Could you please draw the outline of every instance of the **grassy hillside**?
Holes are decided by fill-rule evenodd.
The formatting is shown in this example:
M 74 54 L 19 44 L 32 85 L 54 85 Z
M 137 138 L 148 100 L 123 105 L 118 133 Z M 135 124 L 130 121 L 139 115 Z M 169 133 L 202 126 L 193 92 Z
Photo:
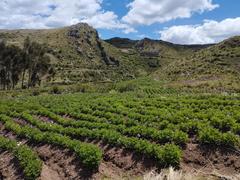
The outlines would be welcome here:
M 73 26 L 58 29 L 42 30 L 0 30 L 0 40 L 3 39 L 8 43 L 22 47 L 25 38 L 29 37 L 34 41 L 44 44 L 48 47 L 48 54 L 51 58 L 51 61 L 54 65 L 57 72 L 55 79 L 52 83 L 67 84 L 74 84 L 77 82 L 116 82 L 141 78 L 147 76 L 162 83 L 169 88 L 201 88 L 209 90 L 236 91 L 240 90 L 239 80 L 240 66 L 240 37 L 234 37 L 221 43 L 214 45 L 178 45 L 163 41 L 147 39 L 139 40 L 134 40 L 119 38 L 115 38 L 104 41 L 100 39 L 96 30 L 86 24 L 81 23 Z
M 178 45 L 163 41 L 159 40 L 152 40 L 147 38 L 140 40 L 134 40 L 118 38 L 113 38 L 105 41 L 109 43 L 120 49 L 123 53 L 127 53 L 131 55 L 139 56 L 138 58 L 143 60 L 144 63 L 151 68 L 152 68 L 152 71 L 156 70 L 156 69 L 165 67 L 167 65 L 172 62 L 182 58 L 187 57 L 193 53 L 209 46 L 211 45 L 188 45 L 190 46 L 182 45 Z
M 3 30 L 0 31 L 0 39 L 7 41 L 7 43 L 22 47 L 24 41 L 26 37 L 30 37 L 30 39 L 46 45 L 49 49 L 49 55 L 53 64 L 55 64 L 57 75 L 55 79 L 55 83 L 57 82 L 72 83 L 77 81 L 79 82 L 92 81 L 96 82 L 103 81 L 116 81 L 134 78 L 142 73 L 145 75 L 147 70 L 145 66 L 139 60 L 137 56 L 128 56 L 113 46 L 104 42 L 99 38 L 96 30 L 86 24 L 79 24 L 72 26 L 59 29 L 43 30 L 11 30 L 13 31 Z
M 96 30 L 84 23 L 81 23 L 76 25 L 59 29 L 41 30 L 0 30 L 0 39 L 7 41 L 7 43 L 22 47 L 25 38 L 29 36 L 31 40 L 44 44 L 49 48 L 48 52 L 52 62 L 56 66 L 57 73 L 54 83 L 61 83 L 88 82 L 90 81 L 95 82 L 109 81 L 107 82 L 126 80 L 148 75 L 157 69 L 166 65 L 173 61 L 186 56 L 197 50 L 200 47 L 191 47 L 176 45 L 161 41 L 156 41 L 148 39 L 144 39 L 140 41 L 136 41 L 125 39 L 117 38 L 104 41 L 100 39 Z
M 191 56 L 174 61 L 164 68 L 154 73 L 153 76 L 156 79 L 166 79 L 172 81 L 171 85 L 175 87 L 187 87 L 194 87 L 198 88 L 202 87 L 206 88 L 226 90 L 239 91 L 240 89 L 240 40 L 240 36 L 231 38 L 213 46 L 201 50 L 192 54 Z

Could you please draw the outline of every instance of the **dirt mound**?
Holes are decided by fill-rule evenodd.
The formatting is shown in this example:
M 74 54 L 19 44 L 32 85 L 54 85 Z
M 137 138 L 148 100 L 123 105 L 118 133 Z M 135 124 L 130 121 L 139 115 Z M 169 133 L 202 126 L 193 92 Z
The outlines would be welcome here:
M 239 174 L 240 172 L 240 152 L 237 151 L 233 149 L 225 148 L 224 147 L 218 148 L 210 146 L 200 146 L 197 144 L 188 144 L 183 154 L 183 160 L 181 164 L 181 168 L 186 172 L 190 172 L 209 175 L 214 174 L 230 175 Z
M 75 179 L 91 177 L 93 173 L 94 172 L 88 171 L 89 170 L 83 168 L 79 161 L 72 152 L 69 151 L 69 150 L 56 147 L 49 145 L 42 145 L 40 146 L 34 147 L 34 149 L 38 154 L 40 158 L 44 161 L 44 164 L 41 176 L 41 180 L 51 179 L 53 179 L 49 177 L 54 177 L 55 180 L 58 179 Z

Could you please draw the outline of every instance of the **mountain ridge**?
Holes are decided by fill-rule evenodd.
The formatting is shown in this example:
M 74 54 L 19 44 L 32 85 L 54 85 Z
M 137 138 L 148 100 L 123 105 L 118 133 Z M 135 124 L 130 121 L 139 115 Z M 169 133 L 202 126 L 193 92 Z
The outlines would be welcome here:
M 113 82 L 125 80 L 135 79 L 139 77 L 151 76 L 155 79 L 162 80 L 166 80 L 171 82 L 178 82 L 195 79 L 201 79 L 207 71 L 213 71 L 210 75 L 217 71 L 221 74 L 220 82 L 222 75 L 229 75 L 227 79 L 237 81 L 234 76 L 238 75 L 238 69 L 234 68 L 234 63 L 238 68 L 239 62 L 238 52 L 239 52 L 238 36 L 233 37 L 217 44 L 197 45 L 181 45 L 159 40 L 154 40 L 147 38 L 139 40 L 133 40 L 126 38 L 121 38 L 117 37 L 106 40 L 100 39 L 97 30 L 85 23 L 81 23 L 71 26 L 55 29 L 33 30 L 0 30 L 0 38 L 6 41 L 10 45 L 22 46 L 25 38 L 28 37 L 34 41 L 44 44 L 48 47 L 48 53 L 51 58 L 52 64 L 56 66 L 57 74 L 53 83 L 97 82 Z M 221 61 L 217 65 L 213 59 L 220 58 L 217 56 L 221 56 Z M 231 65 L 227 66 L 225 65 L 230 62 Z

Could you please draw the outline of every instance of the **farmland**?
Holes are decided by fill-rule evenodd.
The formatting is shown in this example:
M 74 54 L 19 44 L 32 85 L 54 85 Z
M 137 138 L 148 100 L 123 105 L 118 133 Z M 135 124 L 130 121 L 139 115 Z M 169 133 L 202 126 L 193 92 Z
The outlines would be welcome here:
M 126 0 L 122 1 L 104 0 L 76 0 L 72 2 L 51 0 L 34 1 L 30 0 L 0 0 L 0 170 L 0 180 L 207 180 L 240 180 L 240 25 L 239 4 L 226 1 L 200 0 Z
M 12 179 L 22 177 L 29 179 L 43 178 L 46 174 L 51 177 L 62 179 L 67 178 L 73 179 L 78 178 L 91 177 L 95 179 L 129 177 L 141 177 L 147 172 L 169 167 L 179 168 L 185 171 L 200 169 L 204 172 L 210 174 L 214 168 L 217 172 L 233 175 L 240 172 L 239 158 L 240 136 L 240 95 L 180 94 L 157 93 L 151 94 L 152 90 L 146 90 L 147 93 L 126 92 L 122 93 L 77 93 L 57 95 L 23 96 L 12 98 L 2 98 L 0 102 L 0 126 L 1 130 L 0 141 L 0 149 L 16 160 L 7 162 L 20 169 L 15 168 L 16 174 L 12 175 Z M 10 174 L 0 174 L 3 177 Z

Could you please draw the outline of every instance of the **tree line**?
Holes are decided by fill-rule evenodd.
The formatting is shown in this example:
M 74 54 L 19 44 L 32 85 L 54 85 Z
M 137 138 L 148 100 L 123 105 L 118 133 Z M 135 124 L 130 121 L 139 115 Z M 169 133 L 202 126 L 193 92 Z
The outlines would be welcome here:
M 0 41 L 0 88 L 3 90 L 7 90 L 14 89 L 19 84 L 21 88 L 29 88 L 34 87 L 41 84 L 42 79 L 48 77 L 48 78 L 53 77 L 55 73 L 53 68 L 50 62 L 50 58 L 47 54 L 47 46 L 43 45 L 36 42 L 31 42 L 30 38 L 26 38 L 24 42 L 23 48 L 13 45 L 7 45 L 5 41 Z

